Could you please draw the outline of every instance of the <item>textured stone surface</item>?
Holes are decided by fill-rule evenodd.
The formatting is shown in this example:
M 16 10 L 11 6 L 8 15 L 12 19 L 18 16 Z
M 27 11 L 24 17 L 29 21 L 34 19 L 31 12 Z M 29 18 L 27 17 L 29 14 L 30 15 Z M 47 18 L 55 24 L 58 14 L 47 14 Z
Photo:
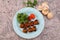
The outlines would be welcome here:
M 23 0 L 0 0 L 0 40 L 26 40 L 28 39 L 24 39 L 20 37 L 15 33 L 13 29 L 12 22 L 13 17 L 18 10 L 24 7 L 23 3 L 22 5 Z M 37 37 L 33 39 L 29 39 L 32 40 L 60 40 L 60 0 L 38 0 L 39 2 L 40 3 L 46 1 L 48 2 L 50 9 L 53 13 L 54 14 L 54 18 L 50 20 L 49 20 L 45 17 L 44 16 L 45 22 L 45 27 L 42 33 Z M 26 0 L 24 0 L 24 1 L 25 1 Z

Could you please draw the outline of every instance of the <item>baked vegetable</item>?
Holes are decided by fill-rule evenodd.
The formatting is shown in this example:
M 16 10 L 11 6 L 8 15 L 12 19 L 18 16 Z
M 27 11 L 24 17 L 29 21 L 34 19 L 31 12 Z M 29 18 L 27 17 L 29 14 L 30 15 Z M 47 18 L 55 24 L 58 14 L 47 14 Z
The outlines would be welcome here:
M 26 26 L 24 24 L 20 24 L 20 28 L 24 28 Z
M 23 29 L 23 32 L 26 33 L 27 33 L 27 29 Z
M 28 32 L 33 32 L 33 29 L 32 28 L 28 28 Z
M 39 24 L 38 20 L 35 20 L 34 22 L 34 26 L 35 25 Z
M 32 30 L 35 31 L 36 31 L 36 26 L 32 26 Z

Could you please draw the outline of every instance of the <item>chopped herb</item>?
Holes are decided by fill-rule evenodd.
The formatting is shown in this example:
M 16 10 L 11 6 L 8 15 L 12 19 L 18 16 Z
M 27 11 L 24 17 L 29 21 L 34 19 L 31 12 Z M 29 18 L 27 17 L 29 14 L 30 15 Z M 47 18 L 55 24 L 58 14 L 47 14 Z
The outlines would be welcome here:
M 28 15 L 25 13 L 18 13 L 17 18 L 18 22 L 21 23 L 27 22 L 28 20 L 27 21 Z
M 32 7 L 36 6 L 37 2 L 37 0 L 34 0 L 34 2 L 32 2 L 29 0 L 26 2 L 28 3 L 23 2 L 28 5 L 26 6 L 28 7 Z

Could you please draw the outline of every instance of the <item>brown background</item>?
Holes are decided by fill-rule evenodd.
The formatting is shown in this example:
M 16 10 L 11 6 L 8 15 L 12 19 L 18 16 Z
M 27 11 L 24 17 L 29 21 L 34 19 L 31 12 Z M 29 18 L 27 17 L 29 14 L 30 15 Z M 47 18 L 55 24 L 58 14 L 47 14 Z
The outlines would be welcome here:
M 23 8 L 24 6 L 23 6 L 23 3 L 22 3 L 23 1 L 22 0 L 0 0 L 0 40 L 27 40 L 27 39 L 24 39 L 20 37 L 16 34 L 13 29 L 13 26 L 12 26 L 12 19 L 13 19 L 13 17 L 15 14 L 20 9 Z M 30 40 L 60 40 L 60 0 L 38 0 L 39 1 L 39 3 L 42 3 L 43 1 L 47 1 L 49 5 L 50 9 L 53 13 L 54 14 L 54 18 L 50 20 L 48 20 L 46 17 L 43 18 L 45 19 L 45 27 L 43 31 L 39 36 L 33 39 L 30 39 Z M 24 0 L 25 1 L 25 0 Z

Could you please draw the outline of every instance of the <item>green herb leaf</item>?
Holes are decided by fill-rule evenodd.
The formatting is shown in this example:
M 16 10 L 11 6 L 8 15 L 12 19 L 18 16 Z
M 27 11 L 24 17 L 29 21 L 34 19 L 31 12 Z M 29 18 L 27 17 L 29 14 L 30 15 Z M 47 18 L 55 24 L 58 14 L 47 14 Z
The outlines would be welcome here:
M 27 22 L 28 20 L 27 21 L 28 15 L 25 13 L 18 13 L 17 18 L 18 22 L 21 23 Z
M 36 6 L 37 2 L 37 0 L 34 0 L 33 4 L 30 0 L 28 0 L 26 4 L 27 4 L 27 7 L 32 7 Z

